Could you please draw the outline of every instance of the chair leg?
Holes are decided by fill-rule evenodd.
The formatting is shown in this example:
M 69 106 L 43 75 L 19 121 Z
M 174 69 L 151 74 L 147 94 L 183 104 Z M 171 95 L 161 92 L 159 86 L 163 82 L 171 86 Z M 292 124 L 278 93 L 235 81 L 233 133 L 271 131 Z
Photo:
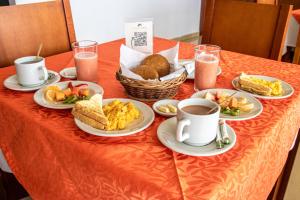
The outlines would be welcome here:
M 28 194 L 21 184 L 18 181 L 12 173 L 8 173 L 1 171 L 1 177 L 6 197 L 5 199 L 8 200 L 18 200 L 20 199 L 28 196 Z M 2 199 L 1 197 L 0 195 L 0 199 Z
M 294 64 L 299 64 L 300 52 L 300 47 L 296 47 L 295 50 L 293 61 Z
M 298 32 L 298 33 L 296 46 L 294 56 L 293 63 L 295 64 L 299 64 L 300 54 L 300 28 Z
M 3 182 L 3 173 L 1 169 L 0 170 L 0 199 L 7 200 L 7 197 Z

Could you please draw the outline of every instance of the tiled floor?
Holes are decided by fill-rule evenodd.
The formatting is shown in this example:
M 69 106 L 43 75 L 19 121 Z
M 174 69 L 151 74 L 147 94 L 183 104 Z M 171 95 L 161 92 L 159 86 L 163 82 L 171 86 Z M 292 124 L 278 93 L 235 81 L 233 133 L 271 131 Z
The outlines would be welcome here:
M 298 148 L 298 151 L 295 159 L 293 168 L 291 173 L 290 178 L 285 195 L 284 200 L 299 200 L 300 198 L 300 194 L 299 196 L 300 190 L 300 148 Z
M 29 197 L 24 197 L 26 198 L 19 199 L 22 200 L 33 200 Z

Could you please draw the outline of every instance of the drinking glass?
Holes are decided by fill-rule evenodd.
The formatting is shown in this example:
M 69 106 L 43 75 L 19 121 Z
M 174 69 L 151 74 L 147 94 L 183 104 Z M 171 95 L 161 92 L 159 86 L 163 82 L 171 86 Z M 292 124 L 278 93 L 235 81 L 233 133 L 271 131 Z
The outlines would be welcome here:
M 82 40 L 84 41 L 79 41 L 75 42 L 72 44 L 76 69 L 77 75 L 77 80 L 96 82 L 98 81 L 98 57 L 97 46 L 97 42 L 88 40 Z
M 207 44 L 203 44 L 205 45 L 200 45 L 196 46 L 195 51 L 195 72 L 194 85 L 194 89 L 197 91 L 212 88 L 214 88 L 216 83 L 217 71 L 219 63 L 220 57 L 220 53 L 221 49 L 219 46 Z

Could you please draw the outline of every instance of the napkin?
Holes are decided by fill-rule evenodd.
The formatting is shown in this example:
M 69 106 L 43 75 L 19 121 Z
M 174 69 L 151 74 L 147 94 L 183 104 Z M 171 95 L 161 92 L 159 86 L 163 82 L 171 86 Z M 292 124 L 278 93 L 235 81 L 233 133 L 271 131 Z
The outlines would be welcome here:
M 179 65 L 184 66 L 188 74 L 192 74 L 194 72 L 195 68 L 195 60 L 193 59 L 183 59 L 179 60 Z
M 120 50 L 120 64 L 122 72 L 122 76 L 123 75 L 127 77 L 139 80 L 145 80 L 139 75 L 132 72 L 131 69 L 139 65 L 142 61 L 143 59 L 152 54 L 148 54 L 137 51 L 128 47 L 124 45 L 121 45 Z M 178 61 L 179 43 L 178 43 L 173 47 L 172 48 L 156 53 L 165 57 L 171 65 L 171 73 L 159 79 L 162 81 L 173 79 L 178 77 L 187 69 L 181 65 L 180 65 Z M 148 80 L 151 81 L 160 81 L 156 79 L 157 80 Z

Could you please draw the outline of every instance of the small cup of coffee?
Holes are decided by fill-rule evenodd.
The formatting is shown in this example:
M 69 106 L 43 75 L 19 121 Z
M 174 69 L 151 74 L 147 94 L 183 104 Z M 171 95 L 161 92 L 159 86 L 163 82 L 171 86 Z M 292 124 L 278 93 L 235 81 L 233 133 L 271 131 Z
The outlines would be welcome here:
M 23 57 L 15 60 L 14 63 L 15 63 L 17 79 L 19 84 L 26 87 L 32 87 L 43 84 L 48 78 L 48 73 L 45 64 L 45 59 L 41 57 L 31 56 L 27 56 L 29 57 Z
M 203 146 L 208 144 L 214 140 L 216 136 L 217 132 L 219 118 L 220 112 L 220 106 L 216 103 L 208 100 L 195 98 L 190 98 L 192 99 L 187 99 L 183 100 L 178 103 L 177 122 L 177 127 L 176 138 L 179 142 L 183 142 L 189 145 L 196 146 Z

